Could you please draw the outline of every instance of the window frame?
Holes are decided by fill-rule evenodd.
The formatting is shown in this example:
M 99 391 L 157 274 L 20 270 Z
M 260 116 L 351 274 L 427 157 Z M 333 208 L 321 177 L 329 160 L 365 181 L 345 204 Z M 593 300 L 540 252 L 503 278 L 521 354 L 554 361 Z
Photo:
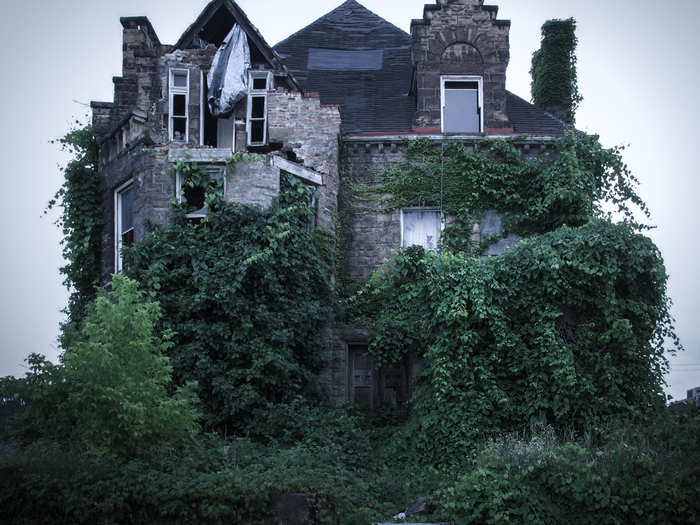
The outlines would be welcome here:
M 168 89 L 168 125 L 169 141 L 174 142 L 174 118 L 182 119 L 173 115 L 174 103 L 174 97 L 177 95 L 185 95 L 185 134 L 184 143 L 189 143 L 189 123 L 190 83 L 190 73 L 189 69 L 183 68 L 169 68 Z M 174 77 L 176 73 L 186 73 L 186 87 L 174 86 Z
M 114 189 L 114 239 L 115 259 L 114 263 L 115 269 L 115 273 L 121 273 L 123 270 L 123 261 L 121 251 L 123 243 L 122 238 L 124 234 L 135 230 L 135 219 L 132 206 L 132 227 L 128 230 L 124 232 L 121 231 L 122 217 L 122 199 L 127 190 L 134 191 L 135 189 L 134 179 L 133 178 Z
M 479 129 L 478 133 L 484 133 L 484 112 L 483 83 L 483 77 L 475 75 L 441 75 L 440 80 L 441 110 L 441 133 L 445 133 L 445 84 L 448 82 L 477 82 L 478 86 L 477 103 L 477 107 L 479 114 Z M 449 132 L 452 133 L 460 133 L 458 132 Z M 462 132 L 465 133 L 473 133 L 471 132 Z
M 433 211 L 438 213 L 438 218 L 440 223 L 439 230 L 439 235 L 434 250 L 424 247 L 424 249 L 432 251 L 438 251 L 438 244 L 442 236 L 442 232 L 444 229 L 444 215 L 441 209 L 437 207 L 408 207 L 400 209 L 400 248 L 405 249 L 411 247 L 404 245 L 405 241 L 404 236 L 404 216 L 405 212 L 428 212 Z
M 266 146 L 268 142 L 267 126 L 268 128 L 268 92 L 274 88 L 274 78 L 271 71 L 257 71 L 251 70 L 248 77 L 249 83 L 247 102 L 246 122 L 247 146 Z M 263 121 L 263 142 L 252 141 L 252 121 Z M 252 117 L 253 98 L 264 98 L 264 117 Z M 261 78 L 266 78 L 266 87 L 263 89 L 254 89 L 254 81 Z
M 228 171 L 225 164 L 210 164 L 205 168 L 211 177 L 212 172 L 216 171 L 215 175 L 221 175 L 223 178 L 223 189 L 224 197 L 226 194 L 226 190 L 228 175 Z M 184 202 L 184 192 L 181 191 L 184 179 L 179 171 L 177 171 L 175 184 L 176 198 L 178 203 L 181 204 Z M 186 214 L 186 218 L 202 218 L 206 217 L 206 213 L 201 213 L 191 212 Z M 205 200 L 206 198 L 206 191 L 205 193 Z

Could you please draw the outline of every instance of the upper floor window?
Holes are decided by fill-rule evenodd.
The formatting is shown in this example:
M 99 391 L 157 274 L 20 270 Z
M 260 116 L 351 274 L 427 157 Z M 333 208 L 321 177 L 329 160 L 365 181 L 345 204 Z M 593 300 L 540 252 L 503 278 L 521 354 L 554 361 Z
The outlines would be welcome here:
M 440 237 L 441 227 L 441 214 L 440 210 L 435 209 L 415 208 L 401 209 L 401 246 L 404 248 L 416 245 L 421 246 L 427 250 L 437 250 Z
M 249 76 L 249 89 L 247 111 L 247 122 L 248 146 L 261 146 L 267 144 L 267 94 L 269 90 L 273 88 L 273 78 L 271 73 L 266 71 L 250 71 Z
M 483 79 L 479 76 L 441 76 L 442 133 L 479 133 L 483 131 Z
M 118 274 L 123 268 L 122 247 L 126 246 L 131 246 L 134 241 L 134 200 L 135 192 L 133 182 L 130 181 L 115 189 L 115 215 L 114 219 L 115 229 L 115 270 Z
M 170 69 L 169 74 L 169 137 L 170 141 L 188 142 L 189 136 L 189 114 L 188 110 L 189 104 L 189 70 L 183 69 Z

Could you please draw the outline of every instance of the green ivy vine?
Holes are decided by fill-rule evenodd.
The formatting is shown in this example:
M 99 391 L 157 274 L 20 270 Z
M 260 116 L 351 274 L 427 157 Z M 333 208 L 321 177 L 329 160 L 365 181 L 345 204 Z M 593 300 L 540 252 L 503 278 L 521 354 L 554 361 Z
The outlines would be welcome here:
M 67 263 L 59 270 L 65 277 L 63 283 L 70 291 L 68 304 L 65 310 L 68 319 L 61 326 L 60 342 L 64 348 L 73 333 L 78 329 L 85 314 L 86 305 L 96 297 L 96 288 L 101 282 L 101 237 L 103 225 L 103 216 L 101 186 L 97 168 L 98 148 L 90 125 L 81 126 L 77 120 L 74 127 L 63 137 L 53 142 L 60 145 L 61 150 L 70 154 L 72 158 L 63 168 L 64 182 L 47 205 L 46 213 L 60 207 L 60 215 L 56 222 L 63 232 L 62 247 L 62 254 Z
M 315 190 L 292 177 L 282 177 L 279 201 L 268 210 L 220 201 L 207 211 L 206 221 L 191 222 L 184 213 L 175 213 L 166 227 L 154 230 L 145 240 L 124 251 L 129 273 L 160 303 L 163 313 L 162 327 L 175 333 L 171 356 L 175 380 L 180 385 L 194 379 L 198 382 L 207 425 L 226 433 L 255 434 L 271 409 L 292 403 L 298 396 L 314 398 L 314 376 L 322 368 L 321 331 L 328 321 L 333 301 L 330 269 L 325 254 L 323 238 L 310 227 L 311 201 Z

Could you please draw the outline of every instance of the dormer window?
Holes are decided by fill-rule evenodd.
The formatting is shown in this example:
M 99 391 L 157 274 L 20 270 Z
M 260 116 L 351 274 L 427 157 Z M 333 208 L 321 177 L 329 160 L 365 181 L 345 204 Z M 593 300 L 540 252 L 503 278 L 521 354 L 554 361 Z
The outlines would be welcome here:
M 265 71 L 251 71 L 249 74 L 249 89 L 247 113 L 247 124 L 248 146 L 263 146 L 267 144 L 267 94 L 269 90 L 273 88 L 272 83 L 272 73 Z
M 185 69 L 170 69 L 169 74 L 169 137 L 170 141 L 183 142 L 188 142 L 189 116 L 188 110 L 189 104 L 189 71 Z
M 483 79 L 479 76 L 441 76 L 442 133 L 481 133 L 483 129 Z

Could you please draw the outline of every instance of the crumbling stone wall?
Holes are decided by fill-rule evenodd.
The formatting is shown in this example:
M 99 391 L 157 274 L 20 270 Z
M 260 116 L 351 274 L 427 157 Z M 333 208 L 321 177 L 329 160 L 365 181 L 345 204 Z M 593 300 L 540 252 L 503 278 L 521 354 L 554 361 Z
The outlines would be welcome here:
M 509 60 L 509 37 L 510 21 L 496 19 L 498 7 L 483 5 L 483 0 L 441 0 L 437 3 L 425 5 L 423 19 L 412 20 L 411 33 L 413 42 L 412 57 L 416 73 L 417 112 L 414 124 L 419 128 L 440 128 L 441 113 L 440 75 L 474 75 L 483 77 L 484 105 L 484 130 L 512 131 L 506 112 L 506 70 Z
M 334 229 L 334 218 L 336 213 L 339 187 L 339 137 L 341 121 L 339 107 L 335 105 L 322 105 L 318 94 L 301 95 L 301 93 L 278 90 L 268 94 L 268 118 L 269 140 L 271 144 L 276 143 L 281 144 L 282 151 L 292 153 L 298 163 L 321 174 L 325 185 L 319 188 L 319 203 L 318 226 L 328 229 Z

